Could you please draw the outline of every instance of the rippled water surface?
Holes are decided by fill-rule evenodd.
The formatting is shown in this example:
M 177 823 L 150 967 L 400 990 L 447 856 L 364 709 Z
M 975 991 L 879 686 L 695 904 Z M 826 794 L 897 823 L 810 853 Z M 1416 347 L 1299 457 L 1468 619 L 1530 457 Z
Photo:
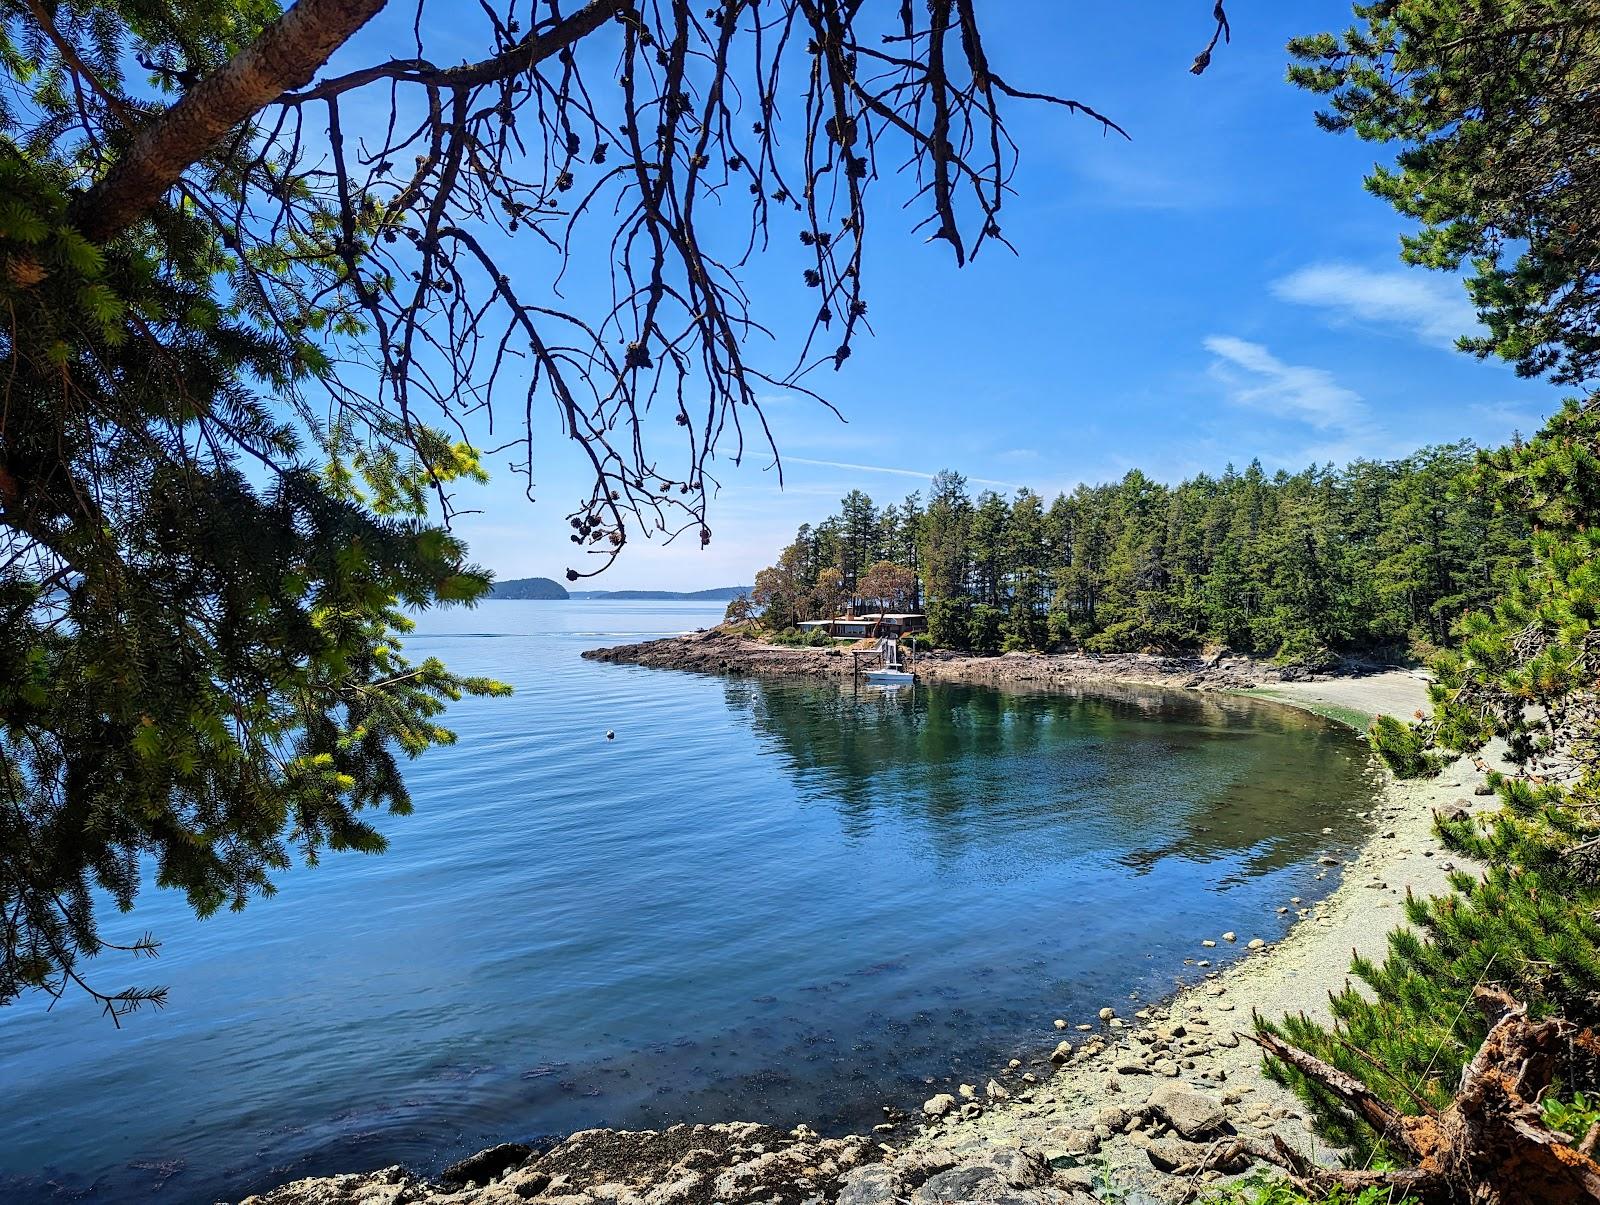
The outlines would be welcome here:
M 50 1015 L 33 999 L 0 1013 L 0 1199 L 210 1202 L 301 1175 L 407 1162 L 426 1170 L 493 1141 L 590 1127 L 736 1118 L 842 1127 L 871 1123 L 882 1103 L 923 1100 L 926 1077 L 979 1076 L 995 1060 L 1049 1042 L 1051 1018 L 1087 1019 L 1102 1005 L 1161 995 L 1204 972 L 1184 962 L 1207 934 L 1278 936 L 1288 896 L 1317 894 L 1315 855 L 1355 839 L 1368 794 L 1364 749 L 1351 733 L 1295 711 L 1249 701 L 1130 690 L 1089 697 L 926 686 L 885 696 L 835 684 L 755 682 L 582 662 L 581 649 L 714 622 L 720 610 L 690 604 L 487 602 L 475 611 L 425 616 L 407 650 L 513 683 L 514 699 L 465 701 L 450 714 L 461 741 L 407 767 L 417 814 L 383 822 L 392 844 L 385 856 L 334 855 L 283 876 L 278 897 L 198 923 L 170 893 L 148 891 L 131 918 L 106 917 L 110 939 L 152 929 L 165 942 L 159 963 L 95 965 L 99 981 L 168 984 L 170 1007 L 114 1029 L 85 1001 L 67 998 Z

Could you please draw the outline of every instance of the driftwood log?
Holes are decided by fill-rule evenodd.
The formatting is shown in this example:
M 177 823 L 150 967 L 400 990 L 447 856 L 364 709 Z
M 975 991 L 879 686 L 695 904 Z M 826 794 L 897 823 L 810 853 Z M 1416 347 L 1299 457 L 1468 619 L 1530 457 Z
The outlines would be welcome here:
M 1250 1035 L 1267 1053 L 1324 1087 L 1377 1133 L 1407 1167 L 1384 1171 L 1322 1168 L 1309 1162 L 1280 1139 L 1255 1153 L 1285 1168 L 1296 1185 L 1305 1191 L 1358 1190 L 1374 1186 L 1405 1192 L 1430 1205 L 1600 1205 L 1600 1165 L 1592 1158 L 1600 1138 L 1600 1125 L 1579 1139 L 1546 1126 L 1538 1101 L 1560 1070 L 1600 1055 L 1600 1041 L 1593 1032 L 1559 1020 L 1530 1021 L 1526 1008 L 1502 992 L 1479 987 L 1473 998 L 1492 1024 L 1484 1042 L 1462 1076 L 1461 1086 L 1449 1107 L 1440 1112 L 1423 1102 L 1421 1114 L 1402 1115 L 1357 1079 L 1270 1034 Z

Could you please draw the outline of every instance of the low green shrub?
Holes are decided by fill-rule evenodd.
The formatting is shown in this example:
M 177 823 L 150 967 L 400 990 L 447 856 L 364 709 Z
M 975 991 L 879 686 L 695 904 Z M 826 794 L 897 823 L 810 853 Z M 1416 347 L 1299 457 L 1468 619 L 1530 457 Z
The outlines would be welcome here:
M 833 645 L 833 638 L 821 629 L 787 628 L 769 637 L 771 643 L 788 646 L 809 647 L 824 647 Z
M 1048 641 L 1051 649 L 1058 650 L 1075 647 L 1081 643 L 1081 634 L 1076 630 L 1072 617 L 1066 613 L 1051 611 L 1046 618 Z
M 1147 627 L 1139 617 L 1129 617 L 1110 624 L 1100 630 L 1083 638 L 1082 645 L 1087 652 L 1109 654 L 1141 651 L 1149 641 Z
M 1553 1093 L 1540 1102 L 1545 1124 L 1552 1129 L 1573 1137 L 1574 1142 L 1581 1141 L 1595 1124 L 1600 1123 L 1600 1099 L 1576 1091 L 1570 1099 L 1564 1100 Z
M 1424 732 L 1390 715 L 1378 715 L 1368 729 L 1368 740 L 1373 749 L 1399 778 L 1407 779 L 1436 776 L 1443 766 L 1443 758 L 1429 750 Z
M 1045 647 L 1051 640 L 1047 618 L 1021 602 L 1016 602 L 1001 623 L 1002 652 L 1039 650 Z
M 965 649 L 969 647 L 970 631 L 970 603 L 965 597 L 957 598 L 939 598 L 931 600 L 927 606 L 928 634 L 939 648 Z

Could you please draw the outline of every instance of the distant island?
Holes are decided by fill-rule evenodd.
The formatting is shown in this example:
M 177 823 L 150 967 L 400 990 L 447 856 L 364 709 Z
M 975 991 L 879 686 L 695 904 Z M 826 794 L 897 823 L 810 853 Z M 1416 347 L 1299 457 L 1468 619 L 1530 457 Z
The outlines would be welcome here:
M 753 589 L 747 586 L 730 586 L 690 592 L 655 590 L 609 590 L 569 591 L 556 581 L 543 576 L 494 582 L 488 597 L 492 599 L 521 600 L 568 600 L 661 601 L 728 601 Z
M 526 600 L 530 599 L 545 600 L 565 600 L 571 597 L 563 585 L 543 576 L 494 582 L 488 597 L 495 599 Z
M 741 594 L 749 593 L 753 588 L 748 586 L 729 586 L 689 592 L 654 590 L 577 591 L 570 592 L 570 598 L 578 600 L 661 601 L 729 601 Z

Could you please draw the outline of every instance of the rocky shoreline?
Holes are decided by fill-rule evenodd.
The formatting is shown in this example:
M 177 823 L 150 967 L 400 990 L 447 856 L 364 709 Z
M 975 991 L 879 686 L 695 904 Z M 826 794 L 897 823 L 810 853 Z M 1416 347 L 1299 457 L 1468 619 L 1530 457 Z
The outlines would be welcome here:
M 1195 689 L 1240 689 L 1316 677 L 1306 671 L 1226 654 L 1211 657 L 1143 654 L 1018 653 L 985 657 L 937 650 L 916 655 L 915 670 L 918 679 L 998 685 L 1028 683 L 1047 687 L 1078 682 L 1111 682 L 1131 684 L 1177 685 Z M 715 628 L 704 631 L 583 652 L 583 658 L 605 662 L 736 676 L 851 678 L 858 664 L 849 649 L 779 646 Z M 869 668 L 872 660 L 863 655 L 860 667 Z
M 1275 944 L 1249 933 L 1196 935 L 1195 966 L 1234 959 L 1159 1006 L 1109 1001 L 1094 1016 L 1058 1018 L 1031 1060 L 1015 1060 L 982 1083 L 936 1085 L 916 1116 L 888 1114 L 872 1135 L 822 1139 L 804 1126 L 790 1131 L 743 1123 L 672 1127 L 661 1132 L 583 1131 L 540 1153 L 513 1143 L 482 1152 L 430 1181 L 399 1168 L 296 1182 L 247 1200 L 247 1205 L 497 1205 L 532 1199 L 550 1205 L 697 1205 L 701 1202 L 772 1202 L 776 1205 L 954 1205 L 958 1200 L 1013 1205 L 1071 1205 L 1113 1189 L 1129 1204 L 1190 1200 L 1203 1187 L 1247 1171 L 1274 1137 L 1324 1161 L 1335 1155 L 1313 1139 L 1300 1101 L 1264 1077 L 1250 1034 L 1252 1014 L 1324 1013 L 1327 994 L 1343 986 L 1352 951 L 1381 955 L 1388 930 L 1402 924 L 1405 892 L 1438 893 L 1451 866 L 1432 837 L 1434 811 L 1493 807 L 1496 801 L 1480 793 L 1488 761 L 1453 766 L 1435 781 L 1399 782 L 1375 771 L 1371 838 L 1361 850 L 1327 850 L 1320 870 L 1339 884 L 1314 906 L 1292 898 L 1277 907 L 1300 921 Z M 1255 692 L 1307 709 L 1406 715 L 1427 704 L 1423 682 L 1404 670 L 1310 677 L 1235 658 L 1024 656 L 985 658 L 930 655 L 917 661 L 920 678 L 1050 689 L 1116 682 Z M 714 632 L 585 653 L 597 660 L 729 674 L 850 676 L 851 658 L 828 650 L 780 648 Z

